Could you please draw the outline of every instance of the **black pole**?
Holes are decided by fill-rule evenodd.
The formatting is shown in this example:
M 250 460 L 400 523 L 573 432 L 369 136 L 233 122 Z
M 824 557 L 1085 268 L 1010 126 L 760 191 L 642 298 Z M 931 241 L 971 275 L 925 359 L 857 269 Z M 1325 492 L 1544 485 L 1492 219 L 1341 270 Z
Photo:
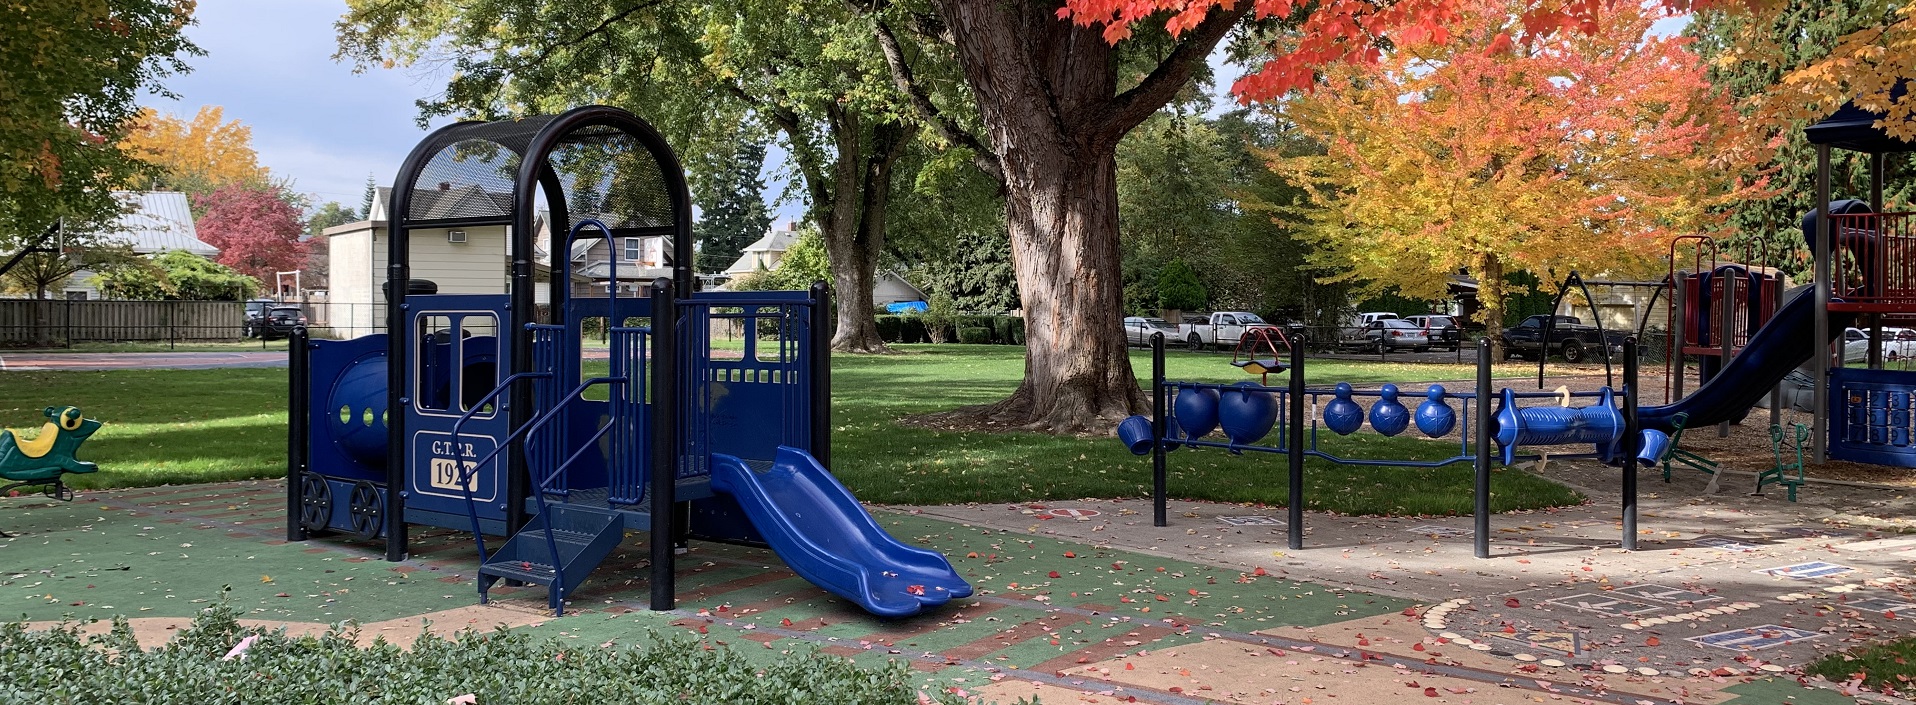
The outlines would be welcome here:
M 1491 473 L 1490 426 L 1494 419 L 1490 413 L 1491 387 L 1491 342 L 1486 338 L 1478 342 L 1474 463 L 1475 474 L 1473 519 L 1474 527 L 1474 553 L 1477 558 L 1489 558 Z
M 811 410 L 810 451 L 823 467 L 831 468 L 831 338 L 832 305 L 830 289 L 824 281 L 816 281 L 810 288 L 813 307 L 809 330 L 810 398 Z
M 1287 525 L 1288 545 L 1291 550 L 1301 550 L 1303 546 L 1304 522 L 1304 466 L 1305 420 L 1304 403 L 1305 385 L 1304 374 L 1305 354 L 1298 337 L 1303 332 L 1301 327 L 1293 327 L 1288 389 L 1289 403 L 1289 424 L 1287 429 L 1286 450 L 1288 465 Z
M 1167 414 L 1165 394 L 1164 349 L 1164 334 L 1160 331 L 1152 333 L 1152 386 L 1153 414 L 1151 419 L 1153 440 L 1153 525 L 1159 527 L 1167 526 L 1167 479 L 1165 439 Z
M 677 352 L 676 327 L 679 317 L 671 278 L 658 278 L 652 285 L 652 357 L 650 375 L 652 406 L 651 422 L 650 515 L 651 609 L 657 611 L 672 610 L 675 602 L 675 547 L 676 515 L 679 509 L 675 493 L 680 454 L 678 425 L 681 401 L 677 395 Z
M 303 488 L 302 477 L 308 466 L 307 447 L 307 436 L 309 432 L 308 397 L 310 390 L 309 352 L 307 347 L 309 335 L 307 329 L 303 326 L 294 328 L 289 340 L 289 408 L 287 483 L 287 541 L 304 541 L 308 536 L 302 522 Z
M 1624 340 L 1624 366 L 1623 375 L 1624 403 L 1623 414 L 1624 426 L 1622 448 L 1623 457 L 1621 466 L 1623 470 L 1622 485 L 1622 548 L 1626 550 L 1636 550 L 1637 526 L 1637 507 L 1638 455 L 1641 445 L 1638 411 L 1638 376 L 1637 341 L 1633 336 Z

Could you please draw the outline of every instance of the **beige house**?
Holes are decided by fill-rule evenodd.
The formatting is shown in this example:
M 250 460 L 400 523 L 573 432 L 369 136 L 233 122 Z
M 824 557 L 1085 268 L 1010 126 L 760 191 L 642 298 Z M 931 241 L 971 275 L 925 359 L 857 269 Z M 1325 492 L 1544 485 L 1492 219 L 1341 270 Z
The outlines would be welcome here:
M 346 339 L 384 332 L 386 309 L 382 289 L 388 263 L 387 212 L 389 189 L 381 187 L 368 220 L 336 226 L 322 231 L 328 242 L 330 279 L 328 319 L 333 337 Z M 508 225 L 474 227 L 413 229 L 409 238 L 411 278 L 433 281 L 439 294 L 497 294 L 509 291 Z M 454 213 L 466 199 L 502 199 L 508 196 L 472 188 L 417 192 L 414 197 L 426 199 L 423 212 L 441 210 Z M 549 301 L 550 269 L 542 264 L 535 266 L 535 302 L 543 304 Z
M 605 239 L 587 239 L 574 242 L 570 254 L 571 270 L 574 276 L 571 291 L 574 297 L 605 297 L 612 277 L 616 273 L 620 296 L 647 296 L 647 284 L 660 277 L 670 278 L 672 274 L 670 262 L 672 243 L 671 238 L 660 236 L 616 238 L 610 245 Z
M 798 226 L 796 222 L 790 222 L 782 229 L 775 228 L 767 232 L 763 237 L 744 248 L 739 259 L 724 271 L 727 278 L 740 276 L 758 271 L 770 271 L 776 268 L 786 252 L 799 240 Z

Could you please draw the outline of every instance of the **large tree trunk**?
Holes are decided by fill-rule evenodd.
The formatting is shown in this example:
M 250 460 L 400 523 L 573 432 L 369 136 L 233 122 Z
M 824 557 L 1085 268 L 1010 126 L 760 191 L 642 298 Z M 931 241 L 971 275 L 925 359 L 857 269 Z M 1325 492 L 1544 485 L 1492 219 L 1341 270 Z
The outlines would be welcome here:
M 826 111 L 834 149 L 828 166 L 822 154 L 793 153 L 812 201 L 812 218 L 819 227 L 830 263 L 837 313 L 832 348 L 839 352 L 881 353 L 890 351 L 876 330 L 872 293 L 876 263 L 885 243 L 885 211 L 890 198 L 893 167 L 915 135 L 916 128 L 890 119 L 870 124 L 855 111 L 842 105 L 827 105 Z M 773 116 L 792 140 L 802 139 L 801 124 L 795 114 L 788 111 Z
M 941 0 L 935 3 L 949 28 L 992 147 L 1002 167 L 1013 258 L 1026 318 L 1027 347 L 1025 379 L 1009 399 L 968 412 L 986 423 L 1062 433 L 1107 433 L 1123 417 L 1149 408 L 1132 369 L 1121 324 L 1122 299 L 1115 158 L 1117 144 L 1127 132 L 1168 102 L 1251 3 L 1215 10 L 1201 26 L 1187 31 L 1179 46 L 1135 88 L 1119 94 L 1115 53 L 1096 27 L 1078 27 L 1056 16 L 1056 0 Z
M 1505 353 L 1501 332 L 1505 315 L 1505 302 L 1507 294 L 1507 287 L 1504 280 L 1505 268 L 1501 258 L 1495 254 L 1486 252 L 1478 255 L 1475 269 L 1478 280 L 1477 296 L 1481 321 L 1485 326 L 1485 335 L 1491 340 L 1493 360 L 1502 361 Z

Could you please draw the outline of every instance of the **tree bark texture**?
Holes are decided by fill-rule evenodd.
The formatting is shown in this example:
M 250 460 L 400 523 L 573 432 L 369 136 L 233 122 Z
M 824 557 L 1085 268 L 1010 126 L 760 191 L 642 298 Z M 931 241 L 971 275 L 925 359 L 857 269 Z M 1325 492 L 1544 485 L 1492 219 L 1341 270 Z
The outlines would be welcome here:
M 877 332 L 871 295 L 877 261 L 885 243 L 885 212 L 891 193 L 893 167 L 915 136 L 916 127 L 895 121 L 871 119 L 839 103 L 824 106 L 832 149 L 830 155 L 819 149 L 793 149 L 791 154 L 811 200 L 811 219 L 819 226 L 830 263 L 837 314 L 832 349 L 842 352 L 879 353 L 889 351 Z M 803 144 L 807 132 L 798 115 L 788 108 L 767 106 L 772 118 L 793 145 Z
M 1002 165 L 1012 254 L 1026 319 L 1027 353 L 1024 382 L 1008 399 L 973 411 L 986 423 L 1062 433 L 1108 433 L 1119 419 L 1150 407 L 1131 367 L 1121 322 L 1122 298 L 1115 155 L 1118 143 L 1126 133 L 1168 102 L 1251 3 L 1232 10 L 1216 9 L 1202 25 L 1187 32 L 1177 49 L 1135 88 L 1119 93 L 1115 52 L 1096 27 L 1078 27 L 1056 17 L 1056 0 L 941 0 L 935 4 L 948 25 L 992 147 Z

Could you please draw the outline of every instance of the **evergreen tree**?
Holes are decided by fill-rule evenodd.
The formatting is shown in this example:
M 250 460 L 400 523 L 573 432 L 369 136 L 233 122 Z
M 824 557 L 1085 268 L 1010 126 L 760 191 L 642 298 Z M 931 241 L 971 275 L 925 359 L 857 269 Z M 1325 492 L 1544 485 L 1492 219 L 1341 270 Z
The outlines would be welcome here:
M 1700 13 L 1685 32 L 1697 38 L 1696 49 L 1708 62 L 1710 80 L 1740 101 L 1765 92 L 1785 74 L 1828 56 L 1839 38 L 1859 29 L 1886 24 L 1894 19 L 1888 6 L 1874 0 L 1788 0 L 1774 13 L 1710 12 Z M 1729 259 L 1759 259 L 1797 275 L 1808 270 L 1809 252 L 1798 228 L 1801 216 L 1815 207 L 1816 154 L 1798 123 L 1783 131 L 1783 145 L 1766 165 L 1774 195 L 1767 198 L 1745 200 L 1729 209 L 1735 236 L 1719 250 Z M 1832 197 L 1870 199 L 1869 156 L 1842 150 L 1832 150 Z M 1885 204 L 1871 204 L 1880 211 L 1907 209 L 1916 193 L 1916 162 L 1890 154 L 1885 161 Z M 1770 60 L 1737 51 L 1748 46 L 1738 37 L 1754 25 L 1782 50 Z M 1718 58 L 1733 54 L 1741 60 L 1720 62 Z
M 699 246 L 697 270 L 709 272 L 723 270 L 737 260 L 743 249 L 764 235 L 773 219 L 763 200 L 765 185 L 760 175 L 766 155 L 766 146 L 761 142 L 749 141 L 740 143 L 729 159 L 723 160 L 718 171 L 702 181 L 700 192 L 697 197 L 701 215 L 693 230 Z
M 366 181 L 358 219 L 365 220 L 370 220 L 377 194 L 377 183 L 374 176 L 370 172 Z
M 928 296 L 943 295 L 951 301 L 955 310 L 968 313 L 995 313 L 1020 309 L 1016 278 L 1011 259 L 1008 235 L 1001 230 L 997 232 L 960 231 L 954 236 L 951 250 L 937 262 L 923 268 L 919 277 L 922 288 Z

